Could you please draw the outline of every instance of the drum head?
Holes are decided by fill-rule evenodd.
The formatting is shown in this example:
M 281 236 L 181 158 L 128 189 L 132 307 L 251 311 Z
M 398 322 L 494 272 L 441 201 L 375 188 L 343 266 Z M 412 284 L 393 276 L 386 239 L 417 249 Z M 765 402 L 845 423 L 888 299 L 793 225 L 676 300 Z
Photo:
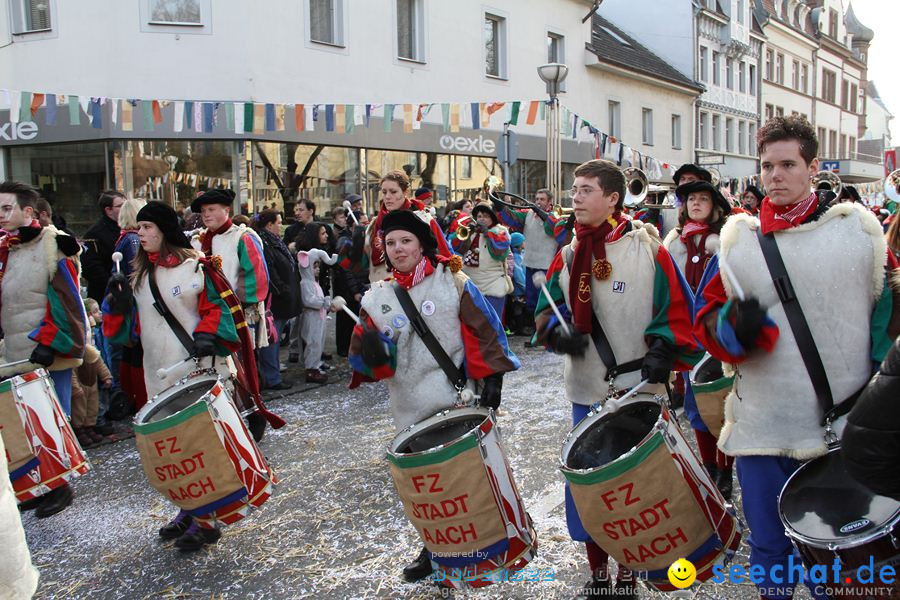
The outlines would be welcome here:
M 407 438 L 399 442 L 392 451 L 399 454 L 421 452 L 447 444 L 464 436 L 474 429 L 478 428 L 486 418 L 485 414 L 463 410 L 458 411 L 452 411 L 443 418 L 431 418 L 422 423 L 422 427 L 416 426 Z
M 852 545 L 854 540 L 866 537 L 875 530 L 894 521 L 900 512 L 900 502 L 883 496 L 878 496 L 850 477 L 846 470 L 839 450 L 833 450 L 826 455 L 804 464 L 787 482 L 779 499 L 779 508 L 785 527 L 805 542 L 826 547 L 830 542 L 844 548 Z
M 566 468 L 578 470 L 592 469 L 611 463 L 635 447 L 650 433 L 660 416 L 660 405 L 655 402 L 640 401 L 624 405 L 615 412 L 602 416 L 576 439 L 565 461 Z
M 199 380 L 191 380 L 184 384 L 177 384 L 177 389 L 169 388 L 172 393 L 160 398 L 156 403 L 144 410 L 136 417 L 137 423 L 144 424 L 159 421 L 175 414 L 195 403 L 209 393 L 216 381 L 216 378 L 204 378 Z

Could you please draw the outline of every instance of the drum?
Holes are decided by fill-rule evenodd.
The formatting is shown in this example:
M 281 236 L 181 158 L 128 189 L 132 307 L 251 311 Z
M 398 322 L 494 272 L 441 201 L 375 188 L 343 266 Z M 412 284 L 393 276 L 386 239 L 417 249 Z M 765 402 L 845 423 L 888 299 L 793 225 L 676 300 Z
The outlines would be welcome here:
M 52 380 L 42 368 L 0 382 L 0 429 L 8 455 L 10 477 L 18 501 L 23 502 L 41 496 L 54 489 L 87 472 L 90 466 L 78 441 L 59 403 Z
M 231 524 L 247 515 L 251 507 L 259 507 L 268 499 L 277 480 L 248 431 L 225 386 L 214 370 L 208 370 L 192 374 L 151 399 L 136 415 L 134 429 L 137 447 L 148 479 L 160 493 L 201 522 Z
M 722 363 L 707 353 L 690 373 L 690 381 L 699 415 L 711 434 L 718 439 L 724 422 L 725 400 L 733 388 L 734 376 L 725 376 Z
M 694 563 L 698 581 L 705 581 L 713 576 L 712 568 L 715 563 L 732 558 L 740 542 L 742 527 L 686 442 L 671 412 L 653 395 L 640 393 L 627 400 L 607 402 L 605 407 L 590 412 L 566 437 L 561 452 L 561 469 L 567 481 L 582 524 L 597 544 L 656 590 L 668 592 L 677 589 L 669 582 L 667 571 L 671 564 L 681 557 Z
M 798 550 L 807 572 L 815 565 L 825 565 L 828 581 L 825 587 L 850 588 L 830 595 L 834 597 L 867 598 L 873 594 L 863 593 L 857 569 L 865 566 L 863 573 L 873 579 L 869 586 L 880 588 L 877 598 L 900 598 L 900 582 L 880 583 L 878 576 L 881 567 L 889 565 L 900 572 L 900 543 L 896 540 L 900 534 L 900 501 L 877 495 L 848 475 L 839 449 L 832 449 L 825 455 L 805 463 L 788 479 L 778 499 L 779 515 L 788 535 Z M 836 581 L 832 572 L 836 560 L 841 569 Z
M 448 575 L 441 580 L 447 587 L 484 587 L 522 569 L 536 556 L 537 540 L 530 518 L 524 508 L 503 449 L 499 430 L 492 410 L 481 408 L 455 408 L 437 414 L 400 432 L 390 444 L 387 455 L 393 480 L 407 516 L 418 531 L 436 566 Z M 448 576 L 456 570 L 465 576 Z

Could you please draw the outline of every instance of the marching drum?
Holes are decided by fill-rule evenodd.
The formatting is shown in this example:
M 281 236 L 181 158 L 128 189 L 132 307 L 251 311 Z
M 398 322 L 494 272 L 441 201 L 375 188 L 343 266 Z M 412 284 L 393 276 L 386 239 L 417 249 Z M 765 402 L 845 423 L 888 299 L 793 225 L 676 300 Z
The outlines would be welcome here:
M 247 515 L 250 507 L 259 507 L 268 499 L 277 480 L 248 431 L 222 381 L 214 371 L 201 371 L 185 378 L 156 396 L 136 414 L 134 429 L 137 447 L 147 476 L 153 486 L 176 505 L 189 512 L 200 522 L 231 524 Z
M 445 577 L 441 582 L 448 587 L 482 587 L 523 568 L 536 556 L 537 540 L 532 524 L 519 495 L 503 449 L 499 430 L 492 410 L 481 408 L 455 408 L 437 414 L 408 428 L 396 436 L 390 445 L 387 454 L 393 479 L 407 516 L 418 531 L 431 555 L 431 561 L 448 573 L 456 569 L 466 573 L 465 577 Z
M 685 558 L 694 564 L 699 582 L 713 577 L 712 566 L 733 556 L 740 542 L 742 527 L 686 442 L 670 410 L 651 394 L 639 393 L 629 400 L 608 402 L 607 406 L 590 412 L 566 437 L 561 454 L 561 469 L 568 482 L 580 518 L 586 530 L 600 547 L 658 591 L 674 591 L 666 571 L 676 559 Z
M 829 587 L 850 587 L 840 597 L 863 598 L 868 595 L 853 593 L 853 588 L 866 587 L 858 581 L 857 571 L 861 566 L 872 567 L 870 587 L 890 588 L 890 592 L 879 594 L 879 598 L 900 598 L 900 584 L 895 580 L 892 584 L 880 583 L 878 575 L 881 567 L 891 565 L 896 571 L 900 566 L 900 527 L 900 501 L 875 494 L 852 478 L 846 471 L 839 447 L 804 464 L 788 479 L 779 497 L 779 515 L 788 535 L 798 550 L 807 571 L 814 565 L 823 565 L 830 574 L 836 559 L 841 569 L 836 583 L 828 583 Z
M 87 472 L 90 466 L 59 403 L 52 380 L 42 368 L 31 372 L 9 378 L 0 383 L 0 429 L 9 459 L 9 472 L 17 500 L 23 502 L 43 495 L 50 491 Z
M 711 434 L 718 439 L 724 422 L 725 406 L 725 399 L 732 390 L 734 382 L 734 376 L 725 376 L 722 363 L 707 353 L 690 373 L 690 382 L 699 415 Z

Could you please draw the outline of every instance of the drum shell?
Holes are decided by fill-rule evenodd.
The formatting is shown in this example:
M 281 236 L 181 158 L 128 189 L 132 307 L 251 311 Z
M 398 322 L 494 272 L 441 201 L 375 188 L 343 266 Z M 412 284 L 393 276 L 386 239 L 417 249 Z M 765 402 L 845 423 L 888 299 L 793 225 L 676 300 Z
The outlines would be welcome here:
M 277 480 L 246 428 L 222 381 L 212 372 L 185 378 L 158 395 L 136 415 L 134 428 L 137 445 L 147 477 L 153 487 L 182 509 L 187 510 L 201 522 L 230 524 L 246 516 L 250 507 L 259 507 L 271 496 L 272 486 Z
M 393 439 L 387 454 L 391 473 L 406 514 L 431 553 L 432 562 L 449 574 L 454 568 L 467 573 L 466 577 L 445 578 L 441 583 L 450 587 L 481 587 L 491 584 L 491 572 L 514 572 L 523 568 L 536 556 L 537 540 L 530 519 L 526 512 L 507 461 L 493 411 L 479 408 L 459 408 L 442 412 L 406 429 Z M 441 428 L 449 431 L 449 438 L 424 450 L 414 450 L 415 440 L 429 437 L 431 432 Z M 463 423 L 462 434 L 454 430 L 459 423 Z
M 667 568 L 678 558 L 687 558 L 695 565 L 699 582 L 711 579 L 713 565 L 734 554 L 741 540 L 741 524 L 727 508 L 724 500 L 683 437 L 672 413 L 649 394 L 638 394 L 613 410 L 602 409 L 593 411 L 571 430 L 564 443 L 561 454 L 561 469 L 568 482 L 581 521 L 592 539 L 620 563 L 635 571 L 652 587 L 660 591 L 675 591 L 668 579 Z M 599 467 L 573 468 L 578 441 L 596 428 L 639 411 L 653 415 L 654 406 L 659 416 L 635 447 Z
M 708 354 L 691 373 L 690 383 L 699 415 L 711 434 L 718 440 L 724 424 L 725 408 L 725 400 L 733 388 L 735 376 L 726 376 L 707 382 L 699 382 L 695 380 L 695 373 L 702 363 L 711 358 Z
M 0 382 L 0 426 L 11 460 L 9 471 L 17 501 L 22 502 L 41 496 L 90 470 L 90 465 L 59 403 L 52 380 L 42 368 Z

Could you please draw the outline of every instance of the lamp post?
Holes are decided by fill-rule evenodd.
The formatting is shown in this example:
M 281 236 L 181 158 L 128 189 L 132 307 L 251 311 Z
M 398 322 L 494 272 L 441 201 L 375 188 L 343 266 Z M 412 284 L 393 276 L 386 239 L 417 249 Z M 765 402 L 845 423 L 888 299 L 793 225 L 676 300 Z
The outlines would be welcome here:
M 175 167 L 178 161 L 178 157 L 170 154 L 163 157 L 170 167 L 169 174 L 169 180 L 171 184 L 171 204 L 174 208 L 176 206 L 177 188 L 175 177 Z
M 556 200 L 561 201 L 561 136 L 559 118 L 559 104 L 558 97 L 561 85 L 568 73 L 568 68 L 565 64 L 555 63 L 538 66 L 537 70 L 540 77 L 545 83 L 550 100 L 546 117 L 547 131 L 546 139 L 547 145 L 547 185 Z

